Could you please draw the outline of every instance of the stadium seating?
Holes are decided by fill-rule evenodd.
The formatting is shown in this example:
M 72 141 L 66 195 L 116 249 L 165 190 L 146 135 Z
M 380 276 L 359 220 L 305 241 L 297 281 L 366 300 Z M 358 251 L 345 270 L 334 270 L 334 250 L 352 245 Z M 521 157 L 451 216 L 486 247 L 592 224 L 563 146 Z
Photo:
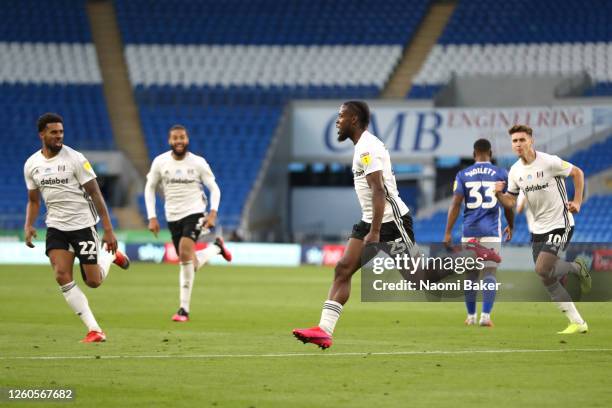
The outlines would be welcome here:
M 460 74 L 571 74 L 587 71 L 597 84 L 586 95 L 612 95 L 612 26 L 610 17 L 612 13 L 612 3 L 604 0 L 593 0 L 587 4 L 579 0 L 544 0 L 535 2 L 527 0 L 462 0 L 458 4 L 442 35 L 415 78 L 413 87 L 409 93 L 408 98 L 431 98 L 439 88 L 450 79 L 451 71 Z
M 44 8 L 38 0 L 20 0 L 17 7 L 3 7 L 0 13 L 4 21 L 10 22 L 0 27 L 0 53 L 3 62 L 0 66 L 0 120 L 5 126 L 2 137 L 4 156 L 0 164 L 4 177 L 3 193 L 0 197 L 0 229 L 22 229 L 25 215 L 26 193 L 23 177 L 23 165 L 26 159 L 40 147 L 40 141 L 37 135 L 36 120 L 42 113 L 52 111 L 61 114 L 65 121 L 65 144 L 80 150 L 105 150 L 115 148 L 102 89 L 100 72 L 84 6 L 84 0 L 49 0 L 44 2 Z M 44 217 L 40 217 L 37 226 L 43 226 Z
M 609 169 L 611 164 L 612 150 L 612 134 L 606 140 L 596 143 L 585 149 L 577 152 L 567 159 L 568 161 L 576 165 L 582 169 L 587 177 L 601 171 Z
M 582 206 L 580 213 L 575 217 L 576 221 L 576 227 L 573 240 L 580 242 L 612 242 L 612 230 L 609 223 L 612 216 L 612 195 L 597 195 L 589 198 Z
M 10 1 L 4 1 L 0 13 L 5 24 L 0 27 L 0 41 L 22 43 L 32 42 L 41 43 L 91 43 L 92 39 L 85 7 L 85 0 L 46 0 L 42 2 L 38 0 L 19 0 L 14 2 Z
M 225 45 L 245 44 L 266 45 L 280 45 L 293 44 L 297 45 L 358 44 L 405 44 L 412 35 L 429 3 L 427 0 L 365 0 L 357 2 L 349 0 L 328 1 L 324 0 L 279 2 L 274 0 L 232 0 L 226 1 L 204 0 L 169 0 L 153 2 L 146 0 L 116 0 L 115 4 L 125 43 L 136 44 L 202 44 Z
M 403 48 L 425 13 L 430 0 L 391 0 L 288 2 L 269 0 L 234 0 L 221 2 L 210 0 L 148 2 L 143 0 L 115 0 L 117 15 L 125 46 L 125 54 L 151 157 L 167 149 L 166 134 L 169 127 L 176 123 L 184 124 L 190 132 L 192 150 L 205 156 L 217 177 L 222 191 L 219 219 L 224 227 L 234 228 L 238 225 L 245 201 L 257 175 L 285 103 L 291 99 L 372 98 L 378 95 L 401 56 Z

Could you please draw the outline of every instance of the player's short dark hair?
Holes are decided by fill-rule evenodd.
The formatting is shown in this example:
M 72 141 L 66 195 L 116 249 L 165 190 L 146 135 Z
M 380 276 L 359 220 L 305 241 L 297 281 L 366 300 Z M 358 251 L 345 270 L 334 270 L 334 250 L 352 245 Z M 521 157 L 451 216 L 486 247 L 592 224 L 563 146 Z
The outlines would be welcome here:
M 38 132 L 42 132 L 46 127 L 48 124 L 53 123 L 62 123 L 63 125 L 63 119 L 59 114 L 53 113 L 45 113 L 38 118 L 37 123 Z
M 175 130 L 184 130 L 188 135 L 188 132 L 185 126 L 180 124 L 175 124 L 170 128 L 168 132 L 168 136 L 170 136 L 170 133 Z
M 360 101 L 350 100 L 352 101 L 347 101 L 342 104 L 347 107 L 354 114 L 358 117 L 359 124 L 363 129 L 367 128 L 370 122 L 370 111 L 369 107 L 366 102 Z
M 530 126 L 517 124 L 513 126 L 508 130 L 509 135 L 511 135 L 515 133 L 526 133 L 530 136 L 533 137 L 533 130 Z
M 484 138 L 481 138 L 476 141 L 473 146 L 474 150 L 477 152 L 483 153 L 487 153 L 491 152 L 492 148 L 490 141 Z

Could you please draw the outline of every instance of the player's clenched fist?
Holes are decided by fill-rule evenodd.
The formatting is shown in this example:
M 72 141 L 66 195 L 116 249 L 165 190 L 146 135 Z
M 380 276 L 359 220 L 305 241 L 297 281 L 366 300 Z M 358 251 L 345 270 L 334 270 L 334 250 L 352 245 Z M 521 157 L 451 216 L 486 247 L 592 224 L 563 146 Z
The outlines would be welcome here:
M 580 204 L 575 201 L 569 201 L 566 205 L 567 208 L 570 212 L 574 213 L 578 213 L 580 210 L 581 204 Z
M 160 226 L 158 221 L 157 218 L 151 218 L 149 221 L 148 229 L 153 233 L 156 238 L 160 230 Z

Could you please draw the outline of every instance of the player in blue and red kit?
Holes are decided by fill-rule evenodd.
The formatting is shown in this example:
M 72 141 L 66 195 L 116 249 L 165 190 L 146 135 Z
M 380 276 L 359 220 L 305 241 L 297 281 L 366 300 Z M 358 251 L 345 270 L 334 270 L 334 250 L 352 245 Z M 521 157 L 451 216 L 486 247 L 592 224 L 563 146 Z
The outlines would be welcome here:
M 506 170 L 491 164 L 492 151 L 490 142 L 486 139 L 479 139 L 474 144 L 474 155 L 475 163 L 471 166 L 458 172 L 456 176 L 453 188 L 453 198 L 448 213 L 444 242 L 449 246 L 451 242 L 451 233 L 460 211 L 462 203 L 465 203 L 464 211 L 462 243 L 476 243 L 492 249 L 499 250 L 502 238 L 502 225 L 501 214 L 503 206 L 498 202 L 495 192 L 495 182 L 500 181 L 508 182 L 508 174 Z M 493 326 L 490 316 L 496 294 L 496 290 L 483 290 L 483 303 L 479 325 L 489 327 Z M 467 312 L 466 325 L 476 325 L 476 290 L 465 290 L 465 301 Z M 496 262 L 486 261 L 482 279 L 485 284 L 495 284 Z M 505 216 L 508 224 L 504 230 L 508 242 L 512 237 L 514 215 L 512 209 L 504 209 Z M 478 280 L 478 271 L 468 273 L 468 278 L 474 281 Z M 488 285 L 484 287 L 497 287 L 494 285 Z

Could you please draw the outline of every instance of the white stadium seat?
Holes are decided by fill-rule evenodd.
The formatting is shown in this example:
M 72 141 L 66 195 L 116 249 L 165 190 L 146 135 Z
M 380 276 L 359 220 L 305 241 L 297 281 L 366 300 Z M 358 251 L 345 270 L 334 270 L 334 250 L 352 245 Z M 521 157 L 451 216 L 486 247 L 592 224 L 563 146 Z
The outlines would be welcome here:
M 575 73 L 586 71 L 597 81 L 612 82 L 612 43 L 596 42 L 598 43 L 522 44 L 513 44 L 499 45 L 495 44 L 475 45 L 461 44 L 435 45 L 414 79 L 415 85 L 433 85 L 446 83 L 450 78 L 452 72 L 463 74 L 522 74 L 527 73 L 536 74 Z

